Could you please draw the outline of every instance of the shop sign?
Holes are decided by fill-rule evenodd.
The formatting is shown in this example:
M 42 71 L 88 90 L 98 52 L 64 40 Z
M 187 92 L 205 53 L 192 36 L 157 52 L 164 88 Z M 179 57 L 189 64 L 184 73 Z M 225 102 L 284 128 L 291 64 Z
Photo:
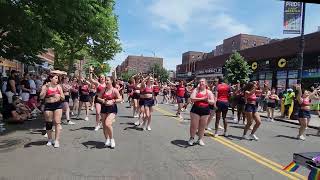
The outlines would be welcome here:
M 317 69 L 315 68 L 313 69 L 303 70 L 302 76 L 304 77 L 302 78 L 320 78 L 320 68 Z
M 4 59 L 1 58 L 0 61 L 0 65 L 5 67 L 16 68 L 17 64 L 16 62 L 12 61 L 11 61 Z
M 197 71 L 197 74 L 221 74 L 222 72 L 222 68 L 210 68 L 208 69 Z
M 280 79 L 286 79 L 287 77 L 287 71 L 277 71 L 277 77 L 275 78 Z

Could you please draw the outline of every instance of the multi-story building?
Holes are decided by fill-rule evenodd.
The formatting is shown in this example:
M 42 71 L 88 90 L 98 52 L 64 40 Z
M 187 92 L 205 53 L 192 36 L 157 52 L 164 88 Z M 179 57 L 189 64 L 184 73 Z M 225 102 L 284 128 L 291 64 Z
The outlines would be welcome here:
M 193 51 L 189 51 L 182 54 L 182 64 L 176 66 L 176 75 L 178 79 L 187 79 L 194 78 L 195 74 L 196 64 L 196 62 L 203 60 L 204 56 L 205 58 L 206 53 L 202 52 Z
M 223 53 L 221 54 L 229 54 L 235 51 L 238 51 L 246 49 L 263 45 L 268 44 L 270 40 L 270 38 L 260 36 L 244 34 L 238 34 L 238 35 L 228 38 L 223 41 Z
M 157 57 L 151 57 L 139 56 L 129 55 L 122 63 L 121 65 L 116 68 L 117 73 L 118 75 L 124 72 L 126 72 L 130 70 L 139 73 L 139 72 L 146 73 L 152 71 L 151 67 L 152 68 L 155 64 L 161 65 L 159 66 L 163 67 L 163 58 Z
M 277 88 L 280 91 L 297 83 L 300 72 L 300 61 L 298 57 L 300 50 L 300 37 L 299 37 L 276 40 L 271 43 L 238 51 L 245 59 L 251 67 L 253 71 L 250 79 L 258 81 L 262 84 L 266 81 L 273 87 Z M 304 60 L 302 74 L 302 82 L 307 88 L 314 83 L 319 83 L 320 75 L 320 32 L 305 35 L 305 43 Z M 223 75 L 223 69 L 226 61 L 231 53 L 218 56 L 210 56 L 204 60 L 200 61 L 196 63 L 196 78 L 206 78 L 207 80 L 211 80 L 216 77 Z
M 216 48 L 214 52 L 215 52 L 214 55 L 217 56 L 225 54 L 224 53 L 223 48 L 223 44 L 216 46 Z

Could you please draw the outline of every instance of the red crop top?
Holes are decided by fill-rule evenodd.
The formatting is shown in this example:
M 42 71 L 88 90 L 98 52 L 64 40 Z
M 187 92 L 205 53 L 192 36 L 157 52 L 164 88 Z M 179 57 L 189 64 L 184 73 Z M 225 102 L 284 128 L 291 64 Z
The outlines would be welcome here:
M 218 84 L 217 89 L 217 100 L 219 101 L 228 102 L 229 98 L 230 89 L 229 85 L 222 83 L 224 84 Z
M 206 101 L 198 101 L 194 103 L 196 106 L 203 107 L 208 107 L 209 105 L 210 104 Z M 197 92 L 196 97 L 197 98 L 204 98 L 204 97 L 208 98 L 208 92 L 207 89 L 205 94 L 200 93 L 200 91 Z
M 177 96 L 182 97 L 184 97 L 185 93 L 186 90 L 184 86 L 178 86 L 177 89 Z
M 52 96 L 56 94 L 60 94 L 60 92 L 58 88 L 57 88 L 54 90 L 52 90 L 48 88 L 46 95 L 47 97 Z
M 107 100 L 111 100 L 115 99 L 114 93 L 113 92 L 113 88 L 110 94 L 109 94 L 105 91 L 103 95 L 102 96 L 103 99 Z

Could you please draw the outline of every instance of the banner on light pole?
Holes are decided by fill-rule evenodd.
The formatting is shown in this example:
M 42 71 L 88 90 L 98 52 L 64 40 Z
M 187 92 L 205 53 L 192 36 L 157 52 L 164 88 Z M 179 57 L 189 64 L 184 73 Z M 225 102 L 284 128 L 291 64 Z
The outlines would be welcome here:
M 297 2 L 285 1 L 284 4 L 284 20 L 283 29 L 284 27 L 283 33 L 286 34 L 300 34 L 301 32 L 302 11 L 302 4 L 301 2 Z

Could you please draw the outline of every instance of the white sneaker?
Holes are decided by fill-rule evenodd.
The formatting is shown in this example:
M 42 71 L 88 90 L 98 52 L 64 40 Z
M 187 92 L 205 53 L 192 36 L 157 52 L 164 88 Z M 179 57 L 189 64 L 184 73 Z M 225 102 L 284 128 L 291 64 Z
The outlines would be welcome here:
M 89 121 L 89 118 L 87 117 L 86 116 L 84 120 L 86 121 Z
M 213 129 L 209 127 L 206 129 L 209 131 L 213 131 Z
M 147 130 L 150 131 L 151 131 L 151 127 L 149 126 L 147 126 Z
M 192 146 L 193 146 L 194 142 L 194 138 L 190 138 L 188 142 L 189 145 Z
M 220 135 L 217 133 L 215 133 L 214 136 L 216 138 Z
M 250 126 L 249 129 L 252 130 L 253 130 L 253 126 Z
M 182 115 L 177 116 L 181 119 L 183 119 Z
M 110 148 L 113 148 L 111 149 L 115 148 L 115 140 L 113 139 L 111 139 L 110 146 Z
M 181 111 L 184 112 L 185 110 L 185 108 L 181 108 Z
M 254 140 L 258 141 L 260 139 L 254 134 L 250 134 L 249 137 Z
M 140 124 L 140 120 L 137 120 L 134 124 L 135 126 L 139 126 Z
M 109 140 L 108 138 L 105 142 L 105 147 L 109 147 L 111 144 L 110 138 Z
M 205 144 L 202 139 L 199 139 L 198 142 L 200 146 L 205 146 Z
M 297 137 L 299 140 L 303 140 L 303 142 L 306 138 L 302 135 Z
M 94 131 L 98 131 L 101 127 L 100 124 L 96 126 L 95 127 Z
M 54 143 L 54 147 L 57 148 L 59 148 L 60 147 L 59 142 L 60 141 L 55 141 Z
M 147 127 L 145 126 L 143 126 L 143 131 L 146 131 L 147 129 Z
M 48 138 L 48 134 L 47 133 L 43 136 L 46 138 Z
M 138 118 L 140 116 L 138 115 L 134 115 L 134 118 Z
M 70 120 L 66 123 L 69 125 L 74 125 L 77 124 L 72 121 Z
M 310 128 L 308 126 L 304 129 L 308 130 Z
M 270 122 L 274 122 L 274 121 L 273 117 L 270 121 Z
M 226 132 L 224 132 L 223 136 L 226 137 L 228 137 L 228 133 Z
M 52 146 L 54 143 L 55 142 L 51 139 L 49 139 L 46 145 L 48 146 Z
M 238 120 L 235 118 L 233 118 L 233 122 L 236 123 L 238 123 Z
M 246 140 L 250 140 L 249 136 L 247 135 L 243 135 L 242 138 Z
M 219 125 L 218 129 L 224 130 L 224 127 L 223 127 Z
M 75 115 L 74 112 L 71 112 L 71 116 L 74 116 Z

